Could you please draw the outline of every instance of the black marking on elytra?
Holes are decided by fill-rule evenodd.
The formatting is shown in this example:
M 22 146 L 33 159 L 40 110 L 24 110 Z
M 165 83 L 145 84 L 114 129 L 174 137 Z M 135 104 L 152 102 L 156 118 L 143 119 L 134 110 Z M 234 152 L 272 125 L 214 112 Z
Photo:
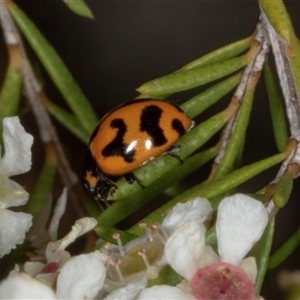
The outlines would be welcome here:
M 117 128 L 117 134 L 115 138 L 108 144 L 104 147 L 102 151 L 102 155 L 106 157 L 115 156 L 119 156 L 123 157 L 126 162 L 133 162 L 135 153 L 135 149 L 130 149 L 132 150 L 128 151 L 128 144 L 124 143 L 123 138 L 127 131 L 127 127 L 123 119 L 120 119 L 116 118 L 118 119 L 113 119 L 110 124 L 111 129 L 112 128 Z
M 162 129 L 159 126 L 159 121 L 161 117 L 163 110 L 157 106 L 155 105 L 150 105 L 145 107 L 142 111 L 140 122 L 140 131 L 145 131 L 151 138 L 151 139 L 153 146 L 160 146 L 164 145 L 167 141 Z
M 186 132 L 184 127 L 182 123 L 179 119 L 173 119 L 172 124 L 172 128 L 176 131 L 178 132 L 179 136 L 181 136 Z

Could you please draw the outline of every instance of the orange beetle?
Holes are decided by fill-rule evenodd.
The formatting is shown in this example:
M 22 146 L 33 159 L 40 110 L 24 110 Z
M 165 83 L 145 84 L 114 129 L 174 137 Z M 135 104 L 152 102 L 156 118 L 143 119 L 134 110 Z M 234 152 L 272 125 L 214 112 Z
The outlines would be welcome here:
M 191 119 L 177 106 L 171 103 L 162 100 L 148 99 L 141 99 L 127 102 L 119 106 L 111 111 L 102 118 L 92 134 L 85 160 L 85 185 L 87 189 L 92 195 L 102 209 L 108 208 L 107 197 L 109 190 L 113 185 L 117 190 L 116 180 L 123 176 L 130 183 L 136 180 L 142 185 L 142 183 L 131 173 L 140 166 L 157 156 L 172 149 L 178 140 L 192 125 Z

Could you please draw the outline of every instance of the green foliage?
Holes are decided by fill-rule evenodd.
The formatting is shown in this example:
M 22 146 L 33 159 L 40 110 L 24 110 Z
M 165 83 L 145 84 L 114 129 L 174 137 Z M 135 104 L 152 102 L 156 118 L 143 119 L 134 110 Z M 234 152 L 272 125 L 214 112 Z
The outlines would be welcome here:
M 161 155 L 135 170 L 134 174 L 144 183 L 145 189 L 136 183 L 129 185 L 123 177 L 117 181 L 118 191 L 111 191 L 108 198 L 114 203 L 105 211 L 100 213 L 95 204 L 85 203 L 86 212 L 98 220 L 98 225 L 94 232 L 102 239 L 115 244 L 112 234 L 118 232 L 125 243 L 145 233 L 137 224 L 127 230 L 120 230 L 116 225 L 151 200 L 165 192 L 168 201 L 153 211 L 149 211 L 142 219 L 149 225 L 162 221 L 164 215 L 178 203 L 182 203 L 198 196 L 209 198 L 215 212 L 223 196 L 234 194 L 240 185 L 278 164 L 282 164 L 273 182 L 259 192 L 253 191 L 254 197 L 261 197 L 269 209 L 270 217 L 269 224 L 263 236 L 252 251 L 258 262 L 258 273 L 255 291 L 260 292 L 267 268 L 272 269 L 287 258 L 299 244 L 299 229 L 270 257 L 272 243 L 277 212 L 287 204 L 293 187 L 293 180 L 297 177 L 299 172 L 295 165 L 299 164 L 297 153 L 299 147 L 295 141 L 297 134 L 289 141 L 287 125 L 293 133 L 300 133 L 299 108 L 300 72 L 300 45 L 282 1 L 258 0 L 269 24 L 260 23 L 255 34 L 211 52 L 191 62 L 174 72 L 151 80 L 141 85 L 137 90 L 140 94 L 136 98 L 151 97 L 162 99 L 174 94 L 202 86 L 204 90 L 183 103 L 181 107 L 191 118 L 195 118 L 212 106 L 226 95 L 232 95 L 227 108 L 202 121 L 182 137 L 177 143 L 180 147 L 177 153 L 184 162 L 180 164 L 179 160 L 167 155 Z M 94 110 L 59 55 L 35 25 L 15 3 L 7 2 L 6 4 L 15 22 L 65 101 L 64 105 L 56 104 L 49 99 L 43 89 L 37 93 L 45 109 L 71 133 L 84 143 L 88 143 L 90 135 L 98 121 Z M 263 70 L 258 57 L 264 61 L 264 78 L 270 109 L 275 140 L 279 153 L 247 165 L 242 165 L 242 159 L 249 121 L 253 118 L 252 105 L 255 100 L 256 85 Z M 0 119 L 17 114 L 19 110 L 22 86 L 28 75 L 23 68 L 21 57 L 31 63 L 24 55 L 24 48 L 22 44 L 17 44 L 17 52 L 8 44 L 9 60 L 5 77 L 0 93 Z M 26 210 L 36 218 L 42 209 L 47 193 L 53 191 L 58 170 L 70 168 L 67 161 L 60 165 L 57 158 L 64 154 L 59 141 L 54 138 L 50 141 L 44 142 L 46 157 L 27 206 Z M 271 27 L 275 30 L 277 39 L 284 42 L 285 47 L 281 53 L 287 60 L 290 70 L 286 70 L 288 82 L 280 82 L 281 89 L 290 91 L 294 98 L 285 100 L 285 106 L 283 105 L 278 84 L 265 56 L 260 56 L 269 45 L 269 37 L 264 36 Z M 181 183 L 187 176 L 200 169 L 214 158 L 210 175 L 206 180 L 190 187 Z M 81 16 L 93 18 L 91 11 L 83 1 L 64 1 L 70 9 Z M 165 281 L 176 282 L 182 278 L 167 268 L 160 272 Z M 207 235 L 207 241 L 216 247 L 215 228 L 212 226 Z M 72 184 L 79 180 L 70 170 L 68 179 Z M 207 146 L 217 135 L 220 139 L 215 147 Z M 48 148 L 51 143 L 58 145 L 54 150 Z M 37 107 L 31 107 L 35 114 Z M 284 112 L 284 107 L 288 108 L 288 113 Z

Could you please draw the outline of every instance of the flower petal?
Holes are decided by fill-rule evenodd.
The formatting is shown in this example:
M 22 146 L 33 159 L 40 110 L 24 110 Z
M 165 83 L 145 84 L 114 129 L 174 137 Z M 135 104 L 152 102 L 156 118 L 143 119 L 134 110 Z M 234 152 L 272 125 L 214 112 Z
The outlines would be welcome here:
M 5 151 L 3 156 L 1 160 L 1 172 L 5 173 L 8 177 L 24 173 L 30 170 L 31 166 L 31 148 L 33 141 L 33 136 L 25 132 L 24 127 L 20 123 L 19 117 L 8 117 L 3 119 L 3 139 Z
M 1 219 L 0 228 L 0 258 L 4 255 L 9 253 L 10 251 L 16 247 L 16 244 L 22 244 L 25 238 L 25 234 L 29 229 L 32 224 L 32 215 L 20 212 L 19 213 L 4 209 L 0 209 L 0 221 Z
M 26 261 L 24 265 L 24 271 L 28 274 L 33 277 L 43 269 L 45 265 L 44 263 L 36 261 Z
M 238 265 L 252 247 L 255 242 L 258 241 L 263 233 L 268 221 L 268 215 L 266 210 L 262 203 L 248 196 L 241 194 L 238 194 L 224 199 L 220 202 L 216 224 L 216 230 L 218 242 L 218 248 L 221 259 L 223 261 Z
M 91 217 L 86 217 L 78 220 L 75 223 L 72 227 L 71 231 L 63 238 L 55 242 L 52 242 L 48 244 L 46 251 L 46 257 L 48 262 L 54 262 L 54 261 L 58 262 L 60 258 L 60 254 L 64 249 L 78 238 L 87 232 L 93 229 L 97 224 L 97 220 Z
M 57 284 L 57 297 L 60 299 L 92 299 L 96 296 L 103 286 L 104 281 L 106 274 L 106 269 L 104 265 L 98 257 L 97 252 L 85 254 L 73 257 L 66 262 L 62 268 L 58 277 Z
M 165 245 L 165 255 L 166 259 L 173 269 L 178 273 L 188 280 L 192 278 L 196 272 L 198 268 L 198 262 L 203 250 L 205 242 L 205 232 L 206 230 L 204 226 L 201 222 L 193 220 L 187 223 L 176 229 L 173 233 L 168 239 Z
M 254 284 L 256 280 L 257 272 L 258 272 L 257 267 L 256 261 L 254 257 L 248 257 L 244 259 L 243 259 L 240 264 L 239 266 L 245 271 L 252 282 Z
M 203 251 L 199 259 L 198 264 L 198 268 L 201 268 L 206 266 L 210 264 L 213 264 L 219 261 L 221 261 L 220 260 L 219 256 L 215 253 L 211 246 L 206 244 L 204 247 Z
M 29 194 L 25 191 L 23 187 L 14 181 L 10 179 L 6 176 L 0 173 L 0 209 L 4 209 L 10 207 L 18 206 L 26 204 L 29 198 Z
M 50 239 L 50 241 L 56 241 L 57 239 L 57 233 L 59 225 L 60 220 L 65 211 L 67 200 L 67 188 L 64 188 L 62 193 L 58 200 L 54 210 L 53 216 L 50 223 L 48 231 Z
M 196 197 L 195 199 L 187 201 L 186 203 L 179 203 L 173 207 L 173 208 L 164 219 L 162 225 L 165 230 L 169 233 L 173 231 L 178 227 L 187 222 L 193 220 L 197 220 L 203 223 L 207 217 L 212 211 L 212 207 L 209 201 L 204 198 Z
M 16 274 L 1 282 L 0 287 L 0 299 L 57 299 L 55 295 L 54 291 L 47 286 L 33 279 L 25 273 Z
M 146 277 L 142 276 L 130 282 L 124 287 L 119 288 L 113 291 L 107 295 L 104 299 L 105 300 L 120 300 L 118 299 L 128 300 L 135 299 L 139 292 L 147 286 L 147 281 Z
M 157 285 L 159 286 L 154 286 L 149 288 L 145 288 L 140 294 L 137 299 L 139 300 L 144 299 L 154 299 L 158 300 L 175 299 L 180 299 L 184 300 L 195 299 L 191 294 L 184 293 L 184 292 L 179 289 L 179 288 L 166 285 Z

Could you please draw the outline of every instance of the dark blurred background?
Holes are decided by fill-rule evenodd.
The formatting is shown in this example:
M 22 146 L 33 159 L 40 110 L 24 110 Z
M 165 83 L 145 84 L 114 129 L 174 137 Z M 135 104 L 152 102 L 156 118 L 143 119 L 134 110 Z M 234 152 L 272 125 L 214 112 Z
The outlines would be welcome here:
M 134 90 L 144 82 L 173 71 L 190 61 L 214 49 L 246 37 L 254 31 L 259 15 L 259 8 L 256 1 L 113 1 L 87 1 L 94 15 L 93 20 L 80 17 L 71 12 L 61 1 L 55 0 L 34 1 L 30 0 L 18 0 L 17 2 L 30 17 L 61 56 L 85 94 L 92 104 L 99 117 L 119 103 L 134 98 L 137 94 Z M 266 95 L 262 84 L 260 82 L 254 105 L 253 113 L 248 132 L 248 137 L 243 165 L 274 154 L 276 150 L 271 128 Z M 274 245 L 275 250 L 300 225 L 299 180 L 296 180 L 291 201 L 278 215 Z M 59 133 L 68 153 L 72 167 L 80 174 L 86 146 L 69 135 L 67 131 L 59 127 Z M 275 168 L 239 188 L 243 192 L 254 192 L 273 179 L 278 168 Z M 287 8 L 291 15 L 296 31 L 300 37 L 299 1 L 285 1 Z M 51 99 L 61 104 L 61 97 L 44 73 L 45 88 Z M 271 279 L 262 292 L 266 299 L 282 299 L 280 294 L 273 295 L 274 287 Z M 289 258 L 284 267 L 291 269 L 300 269 L 299 251 Z M 203 114 L 201 118 L 205 119 L 226 106 L 229 98 Z M 179 103 L 192 95 L 189 92 L 172 96 L 173 100 Z M 35 124 L 31 122 L 28 131 L 34 131 Z M 34 151 L 39 152 L 38 147 L 37 143 Z

